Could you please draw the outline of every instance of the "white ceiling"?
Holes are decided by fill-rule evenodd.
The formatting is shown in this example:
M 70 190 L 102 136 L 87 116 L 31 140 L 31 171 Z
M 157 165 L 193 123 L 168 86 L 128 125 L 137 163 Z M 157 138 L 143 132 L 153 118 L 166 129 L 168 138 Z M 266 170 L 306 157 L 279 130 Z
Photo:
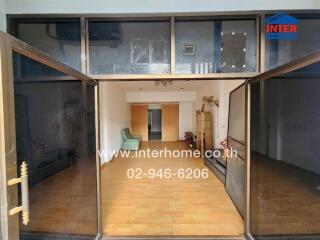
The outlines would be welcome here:
M 165 92 L 172 91 L 196 91 L 200 89 L 206 85 L 211 81 L 208 80 L 192 80 L 188 81 L 173 81 L 171 85 L 168 83 L 166 87 L 162 86 L 163 85 L 156 86 L 154 81 L 123 81 L 113 82 L 111 83 L 122 88 L 126 91 L 135 91 L 133 92 L 140 91 L 147 91 L 151 92 L 158 91 L 167 91 Z

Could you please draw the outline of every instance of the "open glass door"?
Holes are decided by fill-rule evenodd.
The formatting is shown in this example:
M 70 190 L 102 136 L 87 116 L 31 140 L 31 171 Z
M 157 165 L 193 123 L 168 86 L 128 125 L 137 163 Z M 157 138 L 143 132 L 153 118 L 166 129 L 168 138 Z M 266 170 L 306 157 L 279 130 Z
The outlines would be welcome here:
M 1 196 L 6 198 L 8 205 L 6 217 L 1 220 L 6 222 L 4 238 L 10 240 L 21 239 L 25 240 L 34 239 L 95 239 L 98 233 L 98 201 L 96 148 L 96 141 L 95 82 L 84 75 L 45 56 L 45 60 L 41 59 L 41 53 L 35 58 L 36 53 L 34 48 L 29 54 L 25 54 L 24 50 L 15 51 L 16 47 L 10 48 L 10 36 L 1 33 L 2 40 L 7 41 L 6 51 L 7 56 L 1 55 L 6 61 L 7 76 L 2 75 L 2 81 L 6 81 L 1 92 L 8 95 L 2 98 L 2 103 L 5 107 L 2 117 L 3 122 L 1 126 L 4 130 L 4 136 L 11 134 L 4 142 L 7 146 L 2 164 L 7 169 L 0 169 L 6 173 L 1 179 L 1 185 L 7 184 L 7 191 Z M 6 210 L 2 206 L 1 213 Z M 61 68 L 64 72 L 56 70 Z M 20 42 L 14 39 L 15 43 Z
M 309 55 L 259 75 L 248 81 L 248 108 L 249 112 L 248 119 L 250 142 L 247 146 L 247 155 L 250 160 L 250 177 L 248 182 L 250 189 L 248 196 L 249 203 L 248 222 L 250 229 L 249 235 L 255 239 L 289 240 L 320 239 L 320 162 L 318 154 L 320 144 L 319 140 L 320 128 L 319 120 L 320 116 L 320 83 L 319 78 L 320 74 L 320 50 Z

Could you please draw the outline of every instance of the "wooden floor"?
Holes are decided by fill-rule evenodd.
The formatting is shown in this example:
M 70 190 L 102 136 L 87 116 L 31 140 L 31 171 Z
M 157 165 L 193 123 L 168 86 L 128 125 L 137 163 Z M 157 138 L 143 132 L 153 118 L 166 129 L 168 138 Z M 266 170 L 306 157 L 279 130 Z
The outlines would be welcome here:
M 201 158 L 183 158 L 179 159 L 171 158 L 135 158 L 131 157 L 125 158 L 118 157 L 102 167 L 101 179 L 102 189 L 102 217 L 103 231 L 108 235 L 220 235 L 242 235 L 244 230 L 243 222 L 237 210 L 226 192 L 223 184 L 210 172 L 208 179 L 179 179 L 175 178 L 168 180 L 158 178 L 154 179 L 145 178 L 132 180 L 127 178 L 127 169 L 132 168 L 141 168 L 145 170 L 152 168 L 157 169 L 171 168 L 173 171 L 180 168 L 197 168 L 201 169 L 206 168 Z M 166 147 L 170 149 L 185 149 L 185 142 L 144 142 L 141 148 L 160 149 Z
M 96 195 L 96 189 L 95 158 L 79 160 L 76 164 L 44 180 L 29 190 L 30 204 L 30 223 L 26 226 L 20 224 L 20 230 L 23 232 L 60 234 L 83 235 L 96 235 L 97 230 Z
M 251 156 L 251 230 L 254 235 L 268 236 L 269 235 L 309 235 L 311 234 L 320 235 L 320 175 L 286 163 L 281 161 L 274 160 L 253 152 Z
M 184 159 L 164 158 L 118 158 L 102 167 L 102 213 L 103 231 L 110 235 L 238 235 L 243 233 L 243 222 L 225 190 L 223 185 L 214 175 L 210 174 L 208 179 L 189 180 L 170 179 L 172 180 L 151 179 L 129 180 L 126 175 L 127 168 L 170 168 L 174 169 L 183 168 L 205 168 L 201 159 L 193 158 Z M 252 172 L 252 196 L 251 200 L 252 214 L 252 233 L 257 235 L 298 234 L 314 234 L 319 233 L 320 225 L 320 195 L 319 191 L 320 181 L 319 175 L 278 161 L 267 159 L 261 155 L 256 155 L 251 158 Z M 30 222 L 28 226 L 20 225 L 21 230 L 31 232 L 42 232 L 70 234 L 91 235 L 96 233 L 96 227 L 95 164 L 93 159 L 82 161 L 44 180 L 30 190 Z M 143 143 L 144 148 L 160 149 L 166 147 L 173 149 L 183 149 L 185 144 L 177 142 L 162 143 L 158 142 Z

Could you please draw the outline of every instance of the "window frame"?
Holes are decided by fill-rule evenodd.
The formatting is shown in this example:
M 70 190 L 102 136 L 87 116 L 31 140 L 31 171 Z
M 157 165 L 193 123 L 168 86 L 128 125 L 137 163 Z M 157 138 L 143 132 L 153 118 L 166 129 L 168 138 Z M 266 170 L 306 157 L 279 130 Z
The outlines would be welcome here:
M 170 64 L 171 68 L 169 74 L 89 74 L 90 77 L 99 80 L 145 80 L 166 79 L 187 80 L 196 79 L 242 79 L 252 77 L 256 75 L 260 72 L 260 65 L 258 64 L 260 61 L 260 39 L 259 35 L 260 23 L 260 14 L 238 14 L 234 15 L 224 13 L 222 14 L 206 14 L 202 16 L 183 14 L 178 16 L 174 16 L 171 14 L 164 14 L 156 16 L 149 14 L 127 14 L 123 15 L 101 14 L 84 15 L 66 14 L 54 14 L 50 15 L 38 14 L 17 14 L 7 15 L 8 21 L 8 33 L 14 33 L 14 22 L 39 21 L 48 20 L 52 21 L 80 19 L 81 29 L 81 71 L 86 74 L 90 73 L 89 58 L 89 21 L 125 21 L 162 20 L 169 21 L 170 25 Z M 176 38 L 175 31 L 175 26 L 176 20 L 182 17 L 192 19 L 202 19 L 231 20 L 255 19 L 256 31 L 256 59 L 257 63 L 255 72 L 242 72 L 220 73 L 196 74 L 180 74 L 176 73 L 175 52 L 175 42 Z

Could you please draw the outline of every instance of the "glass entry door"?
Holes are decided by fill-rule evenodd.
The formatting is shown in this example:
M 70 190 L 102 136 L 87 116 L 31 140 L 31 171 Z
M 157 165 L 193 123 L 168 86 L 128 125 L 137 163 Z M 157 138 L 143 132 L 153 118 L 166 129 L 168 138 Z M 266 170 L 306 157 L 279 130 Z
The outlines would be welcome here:
M 85 81 L 76 79 L 12 50 L 13 79 L 12 84 L 12 98 L 13 102 L 7 101 L 13 107 L 12 121 L 14 127 L 6 130 L 15 133 L 14 139 L 16 144 L 12 160 L 7 160 L 7 164 L 11 169 L 7 169 L 8 210 L 7 219 L 3 218 L 8 227 L 4 239 L 13 240 L 20 239 L 24 240 L 43 239 L 95 239 L 98 233 L 97 180 L 95 114 L 95 86 Z M 12 168 L 15 163 L 16 169 Z M 14 159 L 16 153 L 16 162 Z
M 95 236 L 97 229 L 95 142 L 95 136 L 94 87 L 78 81 L 67 81 L 55 80 L 55 78 L 62 78 L 66 76 L 39 63 L 14 53 L 14 86 L 17 153 L 17 163 L 19 167 L 24 161 L 28 167 L 30 211 L 30 221 L 29 225 L 20 224 L 20 239 L 30 239 L 30 236 L 39 235 Z

